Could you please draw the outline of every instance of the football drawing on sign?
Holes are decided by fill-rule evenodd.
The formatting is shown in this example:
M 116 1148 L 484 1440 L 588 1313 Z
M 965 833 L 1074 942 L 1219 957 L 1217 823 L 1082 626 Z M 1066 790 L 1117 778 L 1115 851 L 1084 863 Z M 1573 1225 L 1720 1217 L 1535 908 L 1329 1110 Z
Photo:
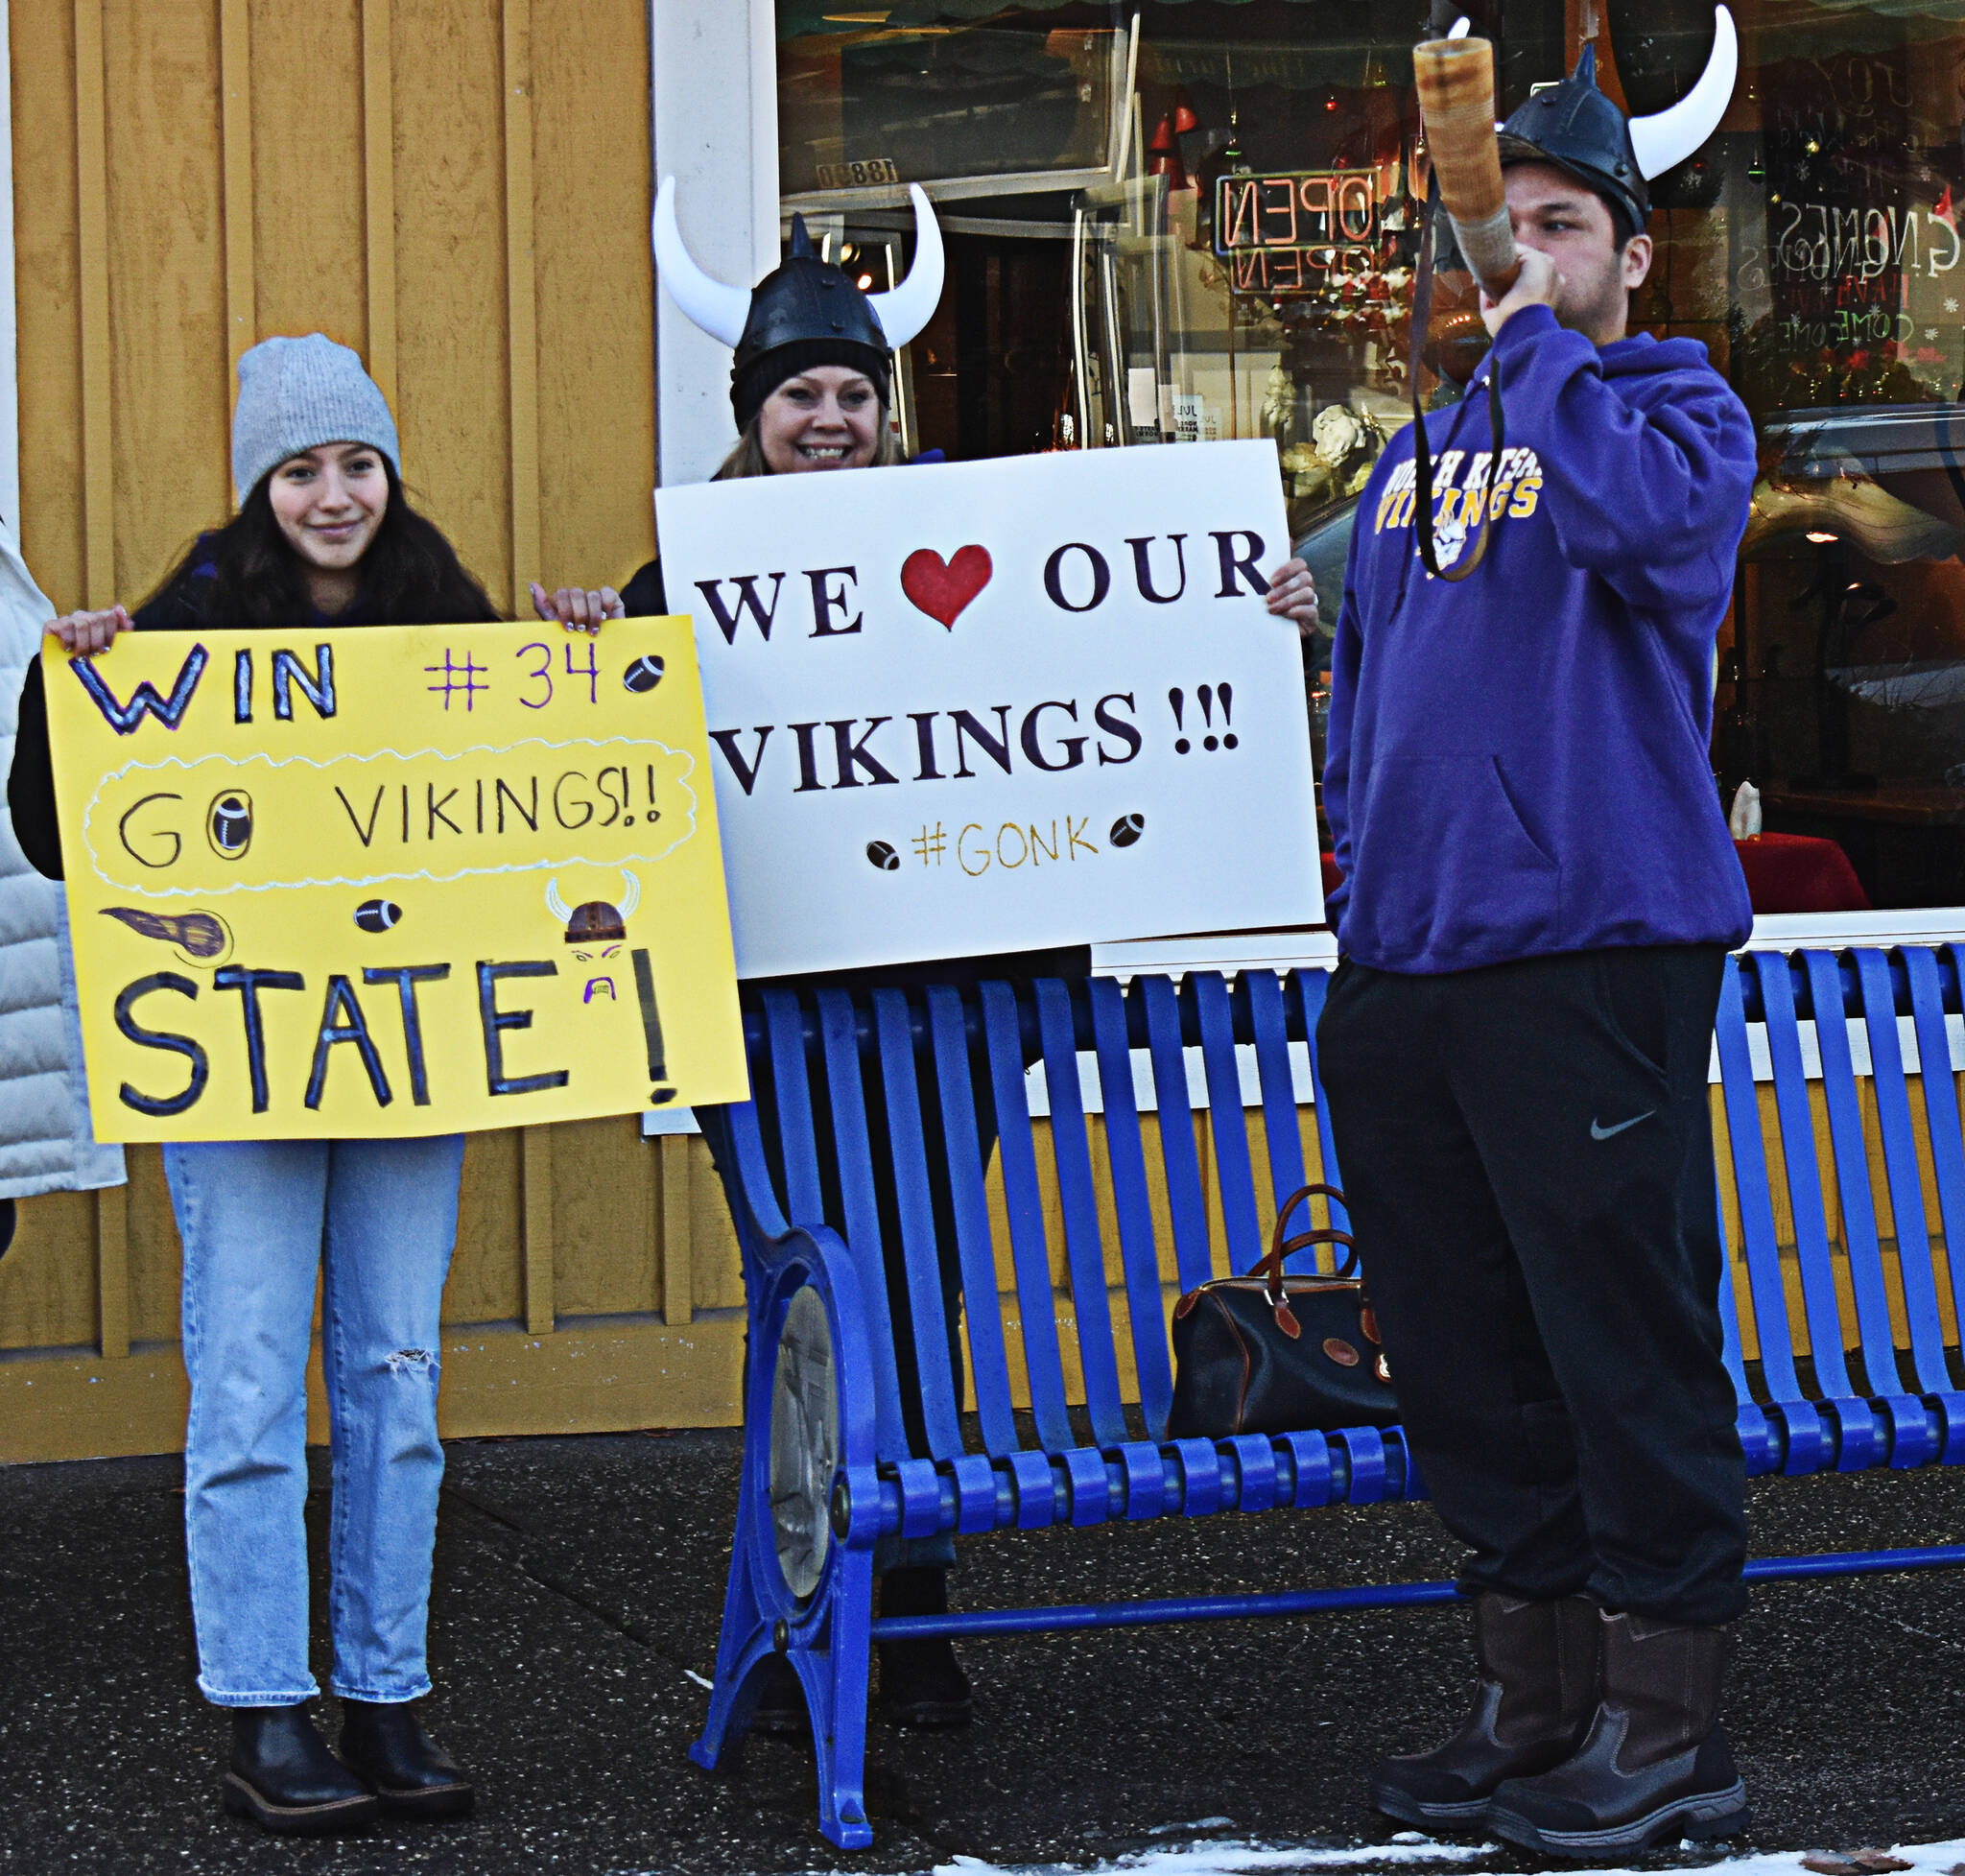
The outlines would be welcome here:
M 207 835 L 212 850 L 225 860 L 235 861 L 244 857 L 250 847 L 253 830 L 251 796 L 242 790 L 229 789 L 221 792 L 212 799 L 207 816 Z

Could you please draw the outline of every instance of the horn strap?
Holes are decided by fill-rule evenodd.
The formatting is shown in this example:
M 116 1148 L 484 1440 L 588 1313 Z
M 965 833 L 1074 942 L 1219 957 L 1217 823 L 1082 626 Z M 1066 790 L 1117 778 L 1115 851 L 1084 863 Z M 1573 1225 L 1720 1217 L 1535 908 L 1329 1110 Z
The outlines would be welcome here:
M 1434 540 L 1432 496 L 1432 463 L 1419 386 L 1419 368 L 1429 330 L 1437 226 L 1442 210 L 1434 177 L 1430 177 L 1411 317 L 1409 374 L 1413 412 L 1415 495 L 1412 525 L 1423 567 L 1432 577 L 1456 582 L 1469 578 L 1483 559 L 1490 538 L 1492 491 L 1505 442 L 1499 359 L 1490 355 L 1487 396 L 1492 450 L 1480 488 L 1479 528 L 1471 549 L 1452 569 L 1440 567 Z

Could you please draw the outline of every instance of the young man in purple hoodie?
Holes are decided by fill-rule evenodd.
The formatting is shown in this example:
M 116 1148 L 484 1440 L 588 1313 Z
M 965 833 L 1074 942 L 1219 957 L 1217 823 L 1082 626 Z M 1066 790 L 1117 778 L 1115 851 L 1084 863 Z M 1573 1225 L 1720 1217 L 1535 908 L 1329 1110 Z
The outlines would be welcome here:
M 1482 312 L 1495 343 L 1464 401 L 1425 420 L 1435 467 L 1432 514 L 1416 513 L 1412 431 L 1387 448 L 1360 507 L 1336 639 L 1325 800 L 1343 883 L 1331 898 L 1342 957 L 1319 1029 L 1320 1063 L 1353 1223 L 1413 1455 L 1444 1522 L 1472 1550 L 1460 1581 L 1472 1599 L 1480 1680 L 1469 1718 L 1443 1746 L 1381 1764 L 1371 1781 L 1377 1808 L 1418 1826 L 1488 1830 L 1547 1852 L 1596 1859 L 1669 1836 L 1722 1837 L 1745 1826 L 1745 1796 L 1716 1715 L 1732 1624 L 1744 1608 L 1743 1468 L 1717 1303 L 1724 1273 L 1708 1105 L 1710 1042 L 1726 952 L 1748 936 L 1751 909 L 1708 763 L 1715 638 L 1728 604 L 1756 460 L 1750 417 L 1694 341 L 1627 335 L 1628 297 L 1649 268 L 1648 203 L 1623 115 L 1596 86 L 1588 59 L 1574 77 L 1530 98 L 1503 134 L 1509 211 L 1524 262 L 1518 285 Z M 1430 525 L 1442 572 L 1473 553 L 1483 501 L 1490 519 L 1485 558 L 1458 583 L 1426 572 L 1414 532 Z M 1485 377 L 1502 371 L 1506 446 L 1493 462 Z

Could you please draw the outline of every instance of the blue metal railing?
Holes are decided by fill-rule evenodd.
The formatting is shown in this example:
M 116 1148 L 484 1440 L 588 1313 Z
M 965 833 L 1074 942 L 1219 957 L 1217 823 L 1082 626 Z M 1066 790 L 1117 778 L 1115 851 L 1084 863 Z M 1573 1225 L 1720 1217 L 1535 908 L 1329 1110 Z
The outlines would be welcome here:
M 1361 1608 L 1413 1606 L 1453 1602 L 1459 1595 L 1453 1581 L 1431 1581 L 1205 1597 L 1193 1597 L 952 1613 L 944 1615 L 875 1618 L 870 1632 L 874 1641 L 1010 1634 L 1066 1629 L 1094 1629 L 1254 1617 L 1291 1617 Z M 1965 1566 L 1965 1544 L 1921 1548 L 1833 1553 L 1810 1556 L 1775 1556 L 1749 1560 L 1743 1573 L 1749 1582 Z

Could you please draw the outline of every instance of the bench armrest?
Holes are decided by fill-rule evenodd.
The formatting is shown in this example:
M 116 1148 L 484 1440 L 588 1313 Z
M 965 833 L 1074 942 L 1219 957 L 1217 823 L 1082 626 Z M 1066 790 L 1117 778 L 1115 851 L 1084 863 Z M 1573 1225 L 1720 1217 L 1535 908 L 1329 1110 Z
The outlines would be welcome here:
M 699 1111 L 699 1118 L 714 1114 L 720 1122 L 736 1178 L 724 1178 L 726 1194 L 732 1200 L 733 1220 L 748 1251 L 753 1239 L 760 1250 L 785 1236 L 792 1227 L 783 1213 L 771 1179 L 755 1102 L 747 1101 Z

